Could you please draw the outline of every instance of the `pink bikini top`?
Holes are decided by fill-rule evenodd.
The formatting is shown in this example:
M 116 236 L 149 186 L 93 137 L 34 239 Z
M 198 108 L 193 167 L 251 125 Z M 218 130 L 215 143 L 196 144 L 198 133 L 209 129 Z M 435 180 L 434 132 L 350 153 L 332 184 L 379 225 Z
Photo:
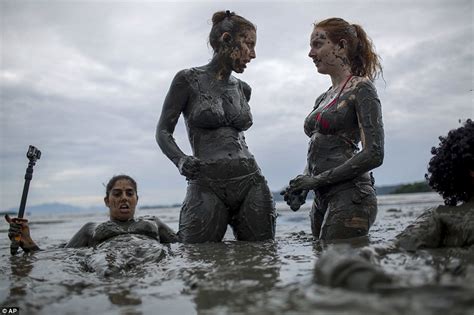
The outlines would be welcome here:
M 339 98 L 342 92 L 351 78 L 352 78 L 352 75 L 350 75 L 343 85 L 341 89 L 334 100 L 329 103 L 322 108 L 322 111 L 317 113 L 315 117 L 315 118 L 321 125 L 323 129 L 329 129 L 329 123 L 322 117 L 324 112 L 328 109 L 335 105 L 339 100 Z

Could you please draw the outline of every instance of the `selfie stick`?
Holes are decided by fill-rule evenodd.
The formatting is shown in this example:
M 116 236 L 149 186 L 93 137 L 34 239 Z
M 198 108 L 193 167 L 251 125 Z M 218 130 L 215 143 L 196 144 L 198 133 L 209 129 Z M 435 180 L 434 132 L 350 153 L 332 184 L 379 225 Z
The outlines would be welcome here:
M 25 175 L 25 181 L 21 201 L 18 214 L 18 218 L 23 218 L 26 205 L 26 202 L 29 189 L 29 185 L 31 180 L 33 176 L 33 166 L 35 165 L 36 161 L 40 159 L 41 155 L 41 151 L 34 146 L 30 145 L 26 155 L 29 160 L 29 163 Z M 11 254 L 14 255 L 17 253 L 19 247 L 20 237 L 19 235 L 11 244 L 10 248 L 11 250 Z

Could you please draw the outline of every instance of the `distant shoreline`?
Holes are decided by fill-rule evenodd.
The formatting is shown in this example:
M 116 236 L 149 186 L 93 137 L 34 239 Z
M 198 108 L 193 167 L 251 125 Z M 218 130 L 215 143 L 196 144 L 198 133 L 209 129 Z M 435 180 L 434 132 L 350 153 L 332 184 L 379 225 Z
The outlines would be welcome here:
M 408 183 L 395 185 L 379 186 L 375 186 L 376 194 L 379 195 L 401 194 L 410 193 L 414 193 L 431 192 L 433 191 L 426 181 L 417 181 L 419 182 Z M 273 194 L 274 201 L 284 201 L 283 196 L 280 195 L 280 192 L 272 192 Z M 314 194 L 311 190 L 306 199 L 310 199 L 314 198 Z
M 52 213 L 75 212 L 81 213 L 84 212 L 106 211 L 105 207 L 98 206 L 88 207 L 81 207 L 60 203 L 46 203 L 44 204 L 27 206 L 27 213 Z M 377 195 L 384 195 L 408 193 L 432 192 L 426 181 L 417 182 L 404 184 L 384 186 L 375 186 Z M 138 206 L 138 209 L 148 210 L 149 209 L 156 209 L 177 208 L 181 207 L 181 203 L 175 203 L 171 204 L 149 205 Z M 19 209 L 15 208 L 11 208 L 6 210 L 0 211 L 1 215 L 9 214 L 15 217 Z M 282 196 L 280 195 L 280 191 L 272 192 L 274 201 L 279 202 L 284 201 Z M 310 200 L 314 198 L 314 193 L 311 191 L 308 195 L 307 200 Z

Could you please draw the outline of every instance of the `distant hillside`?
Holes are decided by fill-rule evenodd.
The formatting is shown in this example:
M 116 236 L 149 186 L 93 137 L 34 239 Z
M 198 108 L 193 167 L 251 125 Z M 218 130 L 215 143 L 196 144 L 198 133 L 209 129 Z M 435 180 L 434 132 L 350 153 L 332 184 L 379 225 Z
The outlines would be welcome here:
M 376 186 L 376 194 L 379 195 L 397 194 L 408 193 L 431 192 L 432 190 L 426 181 L 422 181 L 413 183 L 394 185 L 380 186 Z M 273 192 L 273 197 L 275 201 L 284 201 L 282 196 L 281 196 L 279 191 L 277 192 Z M 311 191 L 308 195 L 307 200 L 314 198 L 314 193 Z
M 28 213 L 54 213 L 75 212 L 88 212 L 98 210 L 95 208 L 84 208 L 71 205 L 67 204 L 60 203 L 54 202 L 56 203 L 47 203 L 38 205 L 34 205 L 30 206 L 27 205 L 25 211 Z M 7 213 L 18 214 L 18 208 L 11 208 L 4 211 L 1 211 L 1 213 Z
M 392 193 L 393 194 L 412 193 L 425 192 L 429 192 L 433 191 L 426 181 L 419 181 L 421 182 L 417 182 L 406 184 L 401 185 L 395 189 Z
M 386 186 L 376 186 L 376 194 L 379 195 L 384 195 L 391 194 L 401 185 L 388 185 Z

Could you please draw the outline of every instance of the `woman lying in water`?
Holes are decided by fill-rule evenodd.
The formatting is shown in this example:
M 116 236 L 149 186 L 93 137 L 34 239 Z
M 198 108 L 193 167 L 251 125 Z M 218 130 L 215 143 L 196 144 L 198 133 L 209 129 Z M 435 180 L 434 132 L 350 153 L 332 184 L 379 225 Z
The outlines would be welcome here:
M 431 188 L 439 193 L 444 198 L 445 204 L 427 210 L 395 238 L 394 242 L 385 248 L 375 248 L 376 254 L 381 255 L 396 252 L 401 250 L 414 251 L 425 248 L 469 248 L 468 252 L 474 250 L 474 122 L 469 118 L 462 127 L 450 131 L 446 137 L 440 137 L 440 143 L 438 147 L 433 147 L 431 151 L 433 155 L 428 165 L 428 172 L 425 176 Z M 392 276 L 385 274 L 383 270 L 369 261 L 374 253 L 371 248 L 366 248 L 359 252 L 346 250 L 342 252 L 330 251 L 322 255 L 316 265 L 315 271 L 316 281 L 321 284 L 355 290 L 371 290 L 379 286 L 383 286 L 393 280 Z
M 136 234 L 143 235 L 162 243 L 169 243 L 177 241 L 176 234 L 165 224 L 155 217 L 141 218 L 134 218 L 135 211 L 138 200 L 137 189 L 137 185 L 134 179 L 126 175 L 119 175 L 111 178 L 106 187 L 106 195 L 104 199 L 105 204 L 109 209 L 110 220 L 100 224 L 90 222 L 84 225 L 72 238 L 65 246 L 69 248 L 90 247 L 98 245 L 114 237 L 125 234 Z M 20 235 L 19 246 L 26 252 L 35 251 L 40 249 L 31 238 L 27 219 L 11 218 L 6 214 L 5 218 L 10 225 L 8 237 L 13 241 Z

